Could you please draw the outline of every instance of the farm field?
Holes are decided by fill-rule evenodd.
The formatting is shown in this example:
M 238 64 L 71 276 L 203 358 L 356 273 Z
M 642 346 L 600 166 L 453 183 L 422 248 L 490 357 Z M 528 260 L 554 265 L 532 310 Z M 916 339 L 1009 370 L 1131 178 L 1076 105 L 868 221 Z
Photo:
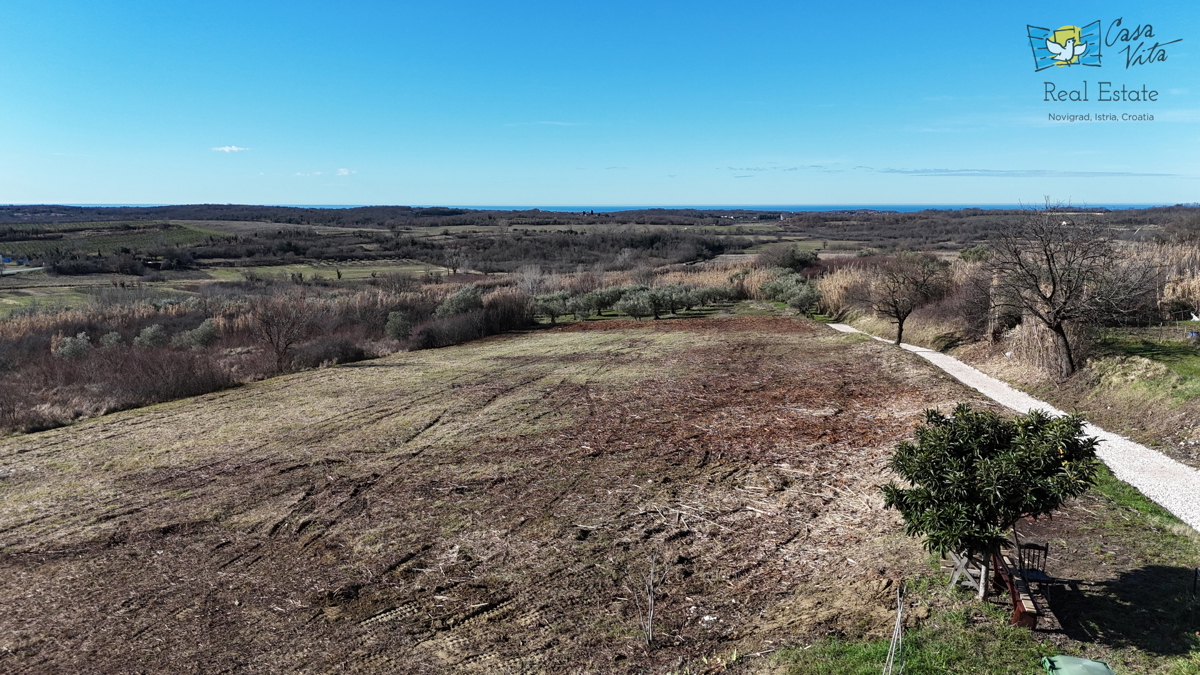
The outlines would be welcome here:
M 319 276 L 328 279 L 336 279 L 337 271 L 341 272 L 341 278 L 347 280 L 366 279 L 379 275 L 392 273 L 421 274 L 428 272 L 449 272 L 446 268 L 411 260 L 397 260 L 393 261 L 355 261 L 335 263 L 322 263 L 260 266 L 256 267 L 211 267 L 204 270 L 209 278 L 221 281 L 238 281 L 245 278 L 246 273 L 261 275 L 280 275 L 287 277 L 296 274 L 302 274 L 307 280 Z
M 343 281 L 364 280 L 380 275 L 398 273 L 419 275 L 428 272 L 448 273 L 445 268 L 416 261 L 405 260 L 383 261 L 353 261 L 342 263 L 324 263 L 235 267 L 212 267 L 184 272 L 172 271 L 160 274 L 162 281 L 145 281 L 139 277 L 115 274 L 96 274 L 72 276 L 57 276 L 39 272 L 0 277 L 0 317 L 4 317 L 35 302 L 45 308 L 76 308 L 95 301 L 98 294 L 122 284 L 141 288 L 149 295 L 187 295 L 197 284 L 206 281 L 242 281 L 248 274 L 288 278 L 299 273 L 306 281 L 321 278 L 335 280 L 340 269 Z
M 0 589 L 8 608 L 0 617 L 0 668 L 8 672 L 244 671 L 249 672 L 640 672 L 825 634 L 886 635 L 894 613 L 894 580 L 928 571 L 928 558 L 883 505 L 876 486 L 886 480 L 884 461 L 926 408 L 979 399 L 945 376 L 897 351 L 790 317 L 580 324 L 281 377 L 210 395 L 113 415 L 0 443 L 0 488 L 6 508 L 0 516 Z M 632 591 L 652 563 L 668 572 L 657 599 L 656 648 L 645 649 Z
M 123 250 L 140 251 L 155 248 L 191 245 L 226 236 L 219 231 L 188 225 L 152 222 L 131 222 L 127 223 L 79 223 L 5 227 L 6 237 L 0 244 L 0 252 L 12 258 L 35 258 L 48 255 L 62 255 L 78 251 L 87 254 L 113 254 Z M 28 230 L 28 237 L 22 236 Z

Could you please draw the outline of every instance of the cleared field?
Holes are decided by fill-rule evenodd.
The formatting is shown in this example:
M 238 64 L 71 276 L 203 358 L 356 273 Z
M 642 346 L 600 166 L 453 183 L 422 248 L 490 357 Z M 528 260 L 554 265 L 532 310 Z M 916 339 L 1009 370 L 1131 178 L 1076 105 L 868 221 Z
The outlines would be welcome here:
M 660 671 L 738 649 L 742 653 L 832 631 L 851 636 L 889 632 L 895 604 L 890 581 L 927 569 L 927 559 L 878 496 L 886 458 L 926 408 L 980 399 L 930 366 L 859 336 L 837 336 L 803 319 L 761 317 L 582 324 L 277 378 L 229 391 L 110 416 L 0 443 L 0 598 L 0 670 L 7 672 L 222 672 L 535 673 Z M 656 647 L 644 647 L 634 590 L 652 562 L 668 572 L 657 599 Z

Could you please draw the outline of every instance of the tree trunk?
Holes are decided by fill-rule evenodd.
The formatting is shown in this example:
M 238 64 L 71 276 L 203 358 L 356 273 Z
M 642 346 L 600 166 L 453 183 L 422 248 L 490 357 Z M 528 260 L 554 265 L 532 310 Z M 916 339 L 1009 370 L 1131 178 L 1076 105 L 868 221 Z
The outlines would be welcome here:
M 902 340 L 902 336 L 904 327 L 904 323 L 905 319 L 901 318 L 897 318 L 897 328 L 896 337 L 894 343 L 895 346 L 900 346 Z
M 1069 340 L 1064 326 L 1061 323 L 1050 327 L 1055 337 L 1055 343 L 1059 364 L 1060 375 L 1065 379 L 1071 376 L 1075 370 L 1075 365 Z

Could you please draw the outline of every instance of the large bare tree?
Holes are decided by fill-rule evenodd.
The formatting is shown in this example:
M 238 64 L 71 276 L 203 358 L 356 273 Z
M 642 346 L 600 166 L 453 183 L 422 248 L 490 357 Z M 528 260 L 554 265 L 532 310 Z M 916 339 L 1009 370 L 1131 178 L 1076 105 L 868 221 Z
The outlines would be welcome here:
M 947 264 L 928 253 L 903 252 L 875 268 L 867 290 L 870 305 L 876 313 L 891 319 L 897 326 L 895 344 L 901 344 L 906 319 L 918 308 L 942 296 L 947 288 Z
M 250 332 L 255 339 L 265 344 L 275 354 L 277 371 L 283 372 L 290 363 L 292 350 L 307 334 L 314 320 L 313 311 L 307 304 L 303 293 L 292 292 L 256 299 L 250 309 Z
M 1011 308 L 1040 323 L 1052 333 L 1059 376 L 1066 378 L 1073 374 L 1078 366 L 1068 333 L 1069 325 L 1112 320 L 1154 304 L 1159 273 L 1156 266 L 1119 250 L 1109 231 L 1084 215 L 1062 210 L 1061 205 L 1048 204 L 1043 208 L 1030 210 L 1023 216 L 1000 227 L 991 238 L 989 263 L 995 273 L 994 303 L 998 307 Z

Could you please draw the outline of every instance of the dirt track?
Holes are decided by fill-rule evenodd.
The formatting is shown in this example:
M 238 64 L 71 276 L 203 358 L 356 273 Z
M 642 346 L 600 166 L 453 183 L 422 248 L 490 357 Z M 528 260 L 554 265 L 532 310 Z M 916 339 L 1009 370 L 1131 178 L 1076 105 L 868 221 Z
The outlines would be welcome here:
M 0 598 L 0 672 L 305 672 L 500 673 L 636 672 L 834 631 L 850 634 L 890 631 L 888 581 L 924 566 L 924 557 L 877 496 L 885 459 L 926 408 L 981 399 L 929 365 L 858 337 L 837 336 L 796 318 L 602 322 L 305 373 L 0 442 Z M 667 563 L 653 651 L 641 643 L 630 587 L 653 558 Z

